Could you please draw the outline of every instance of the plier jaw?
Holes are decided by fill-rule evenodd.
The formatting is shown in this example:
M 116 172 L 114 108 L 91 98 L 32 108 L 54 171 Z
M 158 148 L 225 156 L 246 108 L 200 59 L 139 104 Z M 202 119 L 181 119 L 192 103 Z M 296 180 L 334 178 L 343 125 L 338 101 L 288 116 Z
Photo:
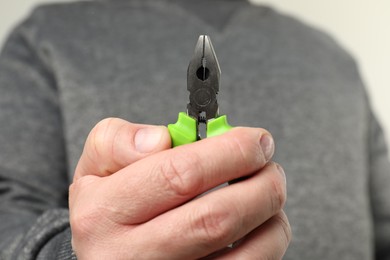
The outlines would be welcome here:
M 176 123 L 168 125 L 168 127 L 172 140 L 173 147 L 194 142 L 201 139 L 199 132 L 199 123 L 206 124 L 206 136 L 209 137 L 221 134 L 232 128 L 227 122 L 226 116 L 219 116 L 219 108 L 217 100 L 219 89 L 221 70 L 213 47 L 209 36 L 205 35 L 201 35 L 198 40 L 192 59 L 190 61 L 187 72 L 187 89 L 190 93 L 189 98 L 189 102 L 187 106 L 187 113 L 180 112 Z
M 187 114 L 195 118 L 200 123 L 207 123 L 208 120 L 218 117 L 219 107 L 218 108 L 217 96 L 219 89 L 221 70 L 213 47 L 209 36 L 205 35 L 201 35 L 199 38 L 195 48 L 194 54 L 189 64 L 187 74 L 187 88 L 190 93 L 189 99 L 190 101 L 187 107 Z

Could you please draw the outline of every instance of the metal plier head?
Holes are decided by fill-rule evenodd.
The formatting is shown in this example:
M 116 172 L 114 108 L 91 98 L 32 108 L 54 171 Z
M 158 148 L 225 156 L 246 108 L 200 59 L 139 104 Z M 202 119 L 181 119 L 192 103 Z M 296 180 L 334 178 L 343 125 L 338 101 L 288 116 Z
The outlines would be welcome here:
M 187 106 L 187 113 L 183 112 L 179 113 L 177 123 L 167 125 L 170 133 L 173 147 L 191 143 L 206 137 L 211 137 L 219 135 L 228 131 L 233 127 L 228 124 L 226 115 L 219 116 L 219 109 L 217 99 L 219 88 L 221 70 L 209 37 L 205 35 L 201 35 L 198 40 L 193 57 L 190 61 L 187 73 L 187 88 L 190 93 L 189 102 Z M 206 134 L 202 136 L 199 130 L 199 123 L 205 124 L 206 128 Z
M 200 123 L 207 123 L 208 120 L 218 117 L 219 111 L 217 96 L 219 89 L 221 70 L 213 47 L 209 36 L 205 35 L 201 35 L 199 38 L 195 48 L 194 54 L 189 64 L 187 74 L 187 88 L 190 93 L 189 100 L 190 101 L 187 107 L 187 114 L 196 119 Z

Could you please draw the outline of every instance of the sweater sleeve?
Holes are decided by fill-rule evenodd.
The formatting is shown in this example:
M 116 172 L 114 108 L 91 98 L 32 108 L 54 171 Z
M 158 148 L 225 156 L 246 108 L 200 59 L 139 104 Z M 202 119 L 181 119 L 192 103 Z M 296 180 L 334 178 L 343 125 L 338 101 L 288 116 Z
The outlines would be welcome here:
M 39 47 L 36 40 L 38 31 L 34 26 L 33 18 L 29 18 L 12 32 L 0 55 L 0 145 L 1 149 L 0 164 L 0 259 L 66 259 L 72 257 L 67 205 L 68 181 L 60 105 L 55 77 L 50 65 L 50 52 L 42 43 Z
M 370 134 L 369 138 L 370 154 L 369 160 L 370 164 L 370 171 L 371 177 L 370 181 L 371 199 L 375 232 L 376 252 L 376 259 L 390 259 L 390 165 L 386 143 L 383 132 L 374 115 L 370 114 Z

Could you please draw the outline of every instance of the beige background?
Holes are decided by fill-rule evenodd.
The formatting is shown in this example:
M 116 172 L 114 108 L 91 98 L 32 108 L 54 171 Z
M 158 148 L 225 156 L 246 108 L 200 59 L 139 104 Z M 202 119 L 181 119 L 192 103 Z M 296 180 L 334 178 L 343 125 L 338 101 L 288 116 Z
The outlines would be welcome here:
M 374 109 L 386 131 L 387 139 L 390 144 L 390 75 L 389 71 L 390 67 L 390 0 L 377 0 L 373 1 L 365 0 L 323 0 L 319 1 L 305 0 L 252 0 L 252 2 L 270 4 L 282 12 L 294 15 L 307 22 L 332 34 L 342 46 L 346 47 L 357 59 L 373 105 Z M 0 44 L 1 46 L 9 31 L 15 24 L 26 16 L 33 6 L 41 3 L 50 2 L 61 2 L 57 0 L 17 0 L 13 1 L 0 1 Z

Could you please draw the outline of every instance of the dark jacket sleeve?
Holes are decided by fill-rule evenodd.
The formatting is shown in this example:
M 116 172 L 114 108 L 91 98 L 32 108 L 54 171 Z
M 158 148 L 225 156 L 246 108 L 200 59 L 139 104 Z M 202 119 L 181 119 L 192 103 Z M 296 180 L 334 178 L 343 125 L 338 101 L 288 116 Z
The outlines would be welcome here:
M 372 205 L 375 234 L 376 250 L 376 259 L 390 259 L 390 166 L 388 153 L 386 143 L 383 132 L 374 115 L 370 114 L 370 119 L 369 143 L 370 153 L 369 161 L 371 178 L 370 179 L 371 201 Z
M 49 51 L 45 49 L 44 44 L 37 46 L 36 41 L 38 31 L 34 26 L 34 20 L 30 18 L 14 30 L 11 34 L 0 55 L 0 191 L 0 259 L 64 259 L 72 257 L 67 205 L 67 194 L 69 182 L 67 178 L 66 157 L 60 107 L 54 74 L 51 69 Z

